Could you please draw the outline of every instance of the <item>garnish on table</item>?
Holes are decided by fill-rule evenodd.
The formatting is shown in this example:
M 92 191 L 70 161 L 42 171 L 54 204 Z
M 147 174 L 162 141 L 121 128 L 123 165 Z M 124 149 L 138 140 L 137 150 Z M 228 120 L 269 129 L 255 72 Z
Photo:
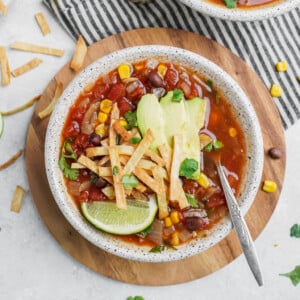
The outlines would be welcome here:
M 66 159 L 68 159 L 68 158 L 76 160 L 77 158 L 77 156 L 72 148 L 70 143 L 71 143 L 73 139 L 71 138 L 67 138 L 64 142 L 62 149 L 61 157 L 59 161 L 59 166 L 60 168 L 63 172 L 65 177 L 66 177 L 72 180 L 76 180 L 78 177 L 78 169 L 72 169 Z
M 21 186 L 17 185 L 15 191 L 13 198 L 11 202 L 11 206 L 10 210 L 14 212 L 19 213 L 21 208 L 24 196 L 26 192 Z
M 290 236 L 293 237 L 300 238 L 300 224 L 294 224 L 290 229 Z
M 297 286 L 300 281 L 300 266 L 296 266 L 293 271 L 289 272 L 290 273 L 279 274 L 280 276 L 284 276 L 290 278 L 290 279 L 295 287 L 296 286 Z
M 211 152 L 213 150 L 219 150 L 223 148 L 224 146 L 225 145 L 221 142 L 223 141 L 215 140 L 213 141 L 204 147 L 204 151 L 209 152 Z
M 127 300 L 143 300 L 145 299 L 141 296 L 130 296 L 125 299 Z

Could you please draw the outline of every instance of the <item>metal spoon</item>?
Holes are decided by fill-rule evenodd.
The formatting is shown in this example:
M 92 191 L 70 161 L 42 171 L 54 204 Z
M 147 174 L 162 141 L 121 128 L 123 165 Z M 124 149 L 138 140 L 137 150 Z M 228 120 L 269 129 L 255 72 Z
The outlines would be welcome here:
M 256 251 L 254 244 L 245 221 L 242 215 L 237 202 L 229 184 L 226 176 L 221 165 L 219 160 L 216 160 L 217 169 L 227 202 L 232 222 L 235 228 L 242 248 L 249 266 L 259 286 L 263 286 L 263 278 Z

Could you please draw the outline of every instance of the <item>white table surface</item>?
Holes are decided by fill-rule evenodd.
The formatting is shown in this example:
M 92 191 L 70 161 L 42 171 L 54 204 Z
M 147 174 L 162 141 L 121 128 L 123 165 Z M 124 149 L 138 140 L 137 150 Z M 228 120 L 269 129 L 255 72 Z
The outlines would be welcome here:
M 255 243 L 265 279 L 265 285 L 259 289 L 242 255 L 224 268 L 206 277 L 183 284 L 160 287 L 154 287 L 131 285 L 109 279 L 90 270 L 68 255 L 48 231 L 38 213 L 30 194 L 25 167 L 24 156 L 6 170 L 0 172 L 0 300 L 81 299 L 97 300 L 108 299 L 125 299 L 129 296 L 142 295 L 145 299 L 240 299 L 300 299 L 300 285 L 294 288 L 289 279 L 278 275 L 293 270 L 295 266 L 300 264 L 300 240 L 289 236 L 290 227 L 295 223 L 300 223 L 300 191 L 299 187 L 300 171 L 300 121 L 286 132 L 287 154 L 287 166 L 284 186 L 279 202 L 271 219 Z M 52 78 L 72 56 L 75 43 L 60 26 L 40 0 L 8 0 L 8 17 L 0 16 L 0 45 L 7 47 L 11 69 L 16 68 L 34 57 L 39 57 L 44 61 L 38 68 L 12 80 L 11 84 L 7 87 L 0 86 L 0 112 L 16 107 L 42 92 Z M 24 149 L 27 130 L 33 111 L 33 107 L 23 112 L 5 118 L 5 131 L 0 140 L 0 165 L 20 149 Z M 65 49 L 65 55 L 61 58 L 10 50 L 9 46 L 15 39 Z M 10 203 L 17 184 L 23 186 L 27 191 L 21 211 L 17 214 L 10 211 Z M 40 11 L 45 14 L 52 30 L 51 34 L 45 37 L 41 34 L 33 15 Z

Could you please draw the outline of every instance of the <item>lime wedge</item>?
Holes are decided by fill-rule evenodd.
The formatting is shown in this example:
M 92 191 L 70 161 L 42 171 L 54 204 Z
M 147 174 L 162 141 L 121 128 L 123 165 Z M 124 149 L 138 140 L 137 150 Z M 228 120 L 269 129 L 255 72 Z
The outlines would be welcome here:
M 4 118 L 2 114 L 0 112 L 0 137 L 1 137 L 4 130 Z
M 115 202 L 104 201 L 82 202 L 81 207 L 82 212 L 86 219 L 97 228 L 109 233 L 121 235 L 134 234 L 142 231 L 152 223 L 155 217 L 157 210 L 156 198 L 152 195 L 149 201 L 135 200 L 127 200 L 127 209 L 121 209 L 117 207 Z

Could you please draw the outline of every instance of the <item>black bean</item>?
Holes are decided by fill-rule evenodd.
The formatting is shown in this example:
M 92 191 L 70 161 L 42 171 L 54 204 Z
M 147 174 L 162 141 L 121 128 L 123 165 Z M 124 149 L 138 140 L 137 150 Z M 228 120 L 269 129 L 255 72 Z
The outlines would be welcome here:
M 96 179 L 94 184 L 95 184 L 96 187 L 101 188 L 105 187 L 107 184 L 105 180 L 102 178 L 100 177 Z
M 203 218 L 199 217 L 188 217 L 185 219 L 186 227 L 189 231 L 199 230 L 202 229 L 206 225 L 206 221 Z
M 156 71 L 151 71 L 148 76 L 148 78 L 151 83 L 154 87 L 162 87 L 164 86 L 164 82 L 162 78 L 160 76 Z
M 269 149 L 268 153 L 271 158 L 275 159 L 279 159 L 281 158 L 283 154 L 281 150 L 277 148 L 273 147 L 274 148 Z
M 101 142 L 101 138 L 98 134 L 94 133 L 92 133 L 89 138 L 89 142 L 95 146 L 99 146 Z

